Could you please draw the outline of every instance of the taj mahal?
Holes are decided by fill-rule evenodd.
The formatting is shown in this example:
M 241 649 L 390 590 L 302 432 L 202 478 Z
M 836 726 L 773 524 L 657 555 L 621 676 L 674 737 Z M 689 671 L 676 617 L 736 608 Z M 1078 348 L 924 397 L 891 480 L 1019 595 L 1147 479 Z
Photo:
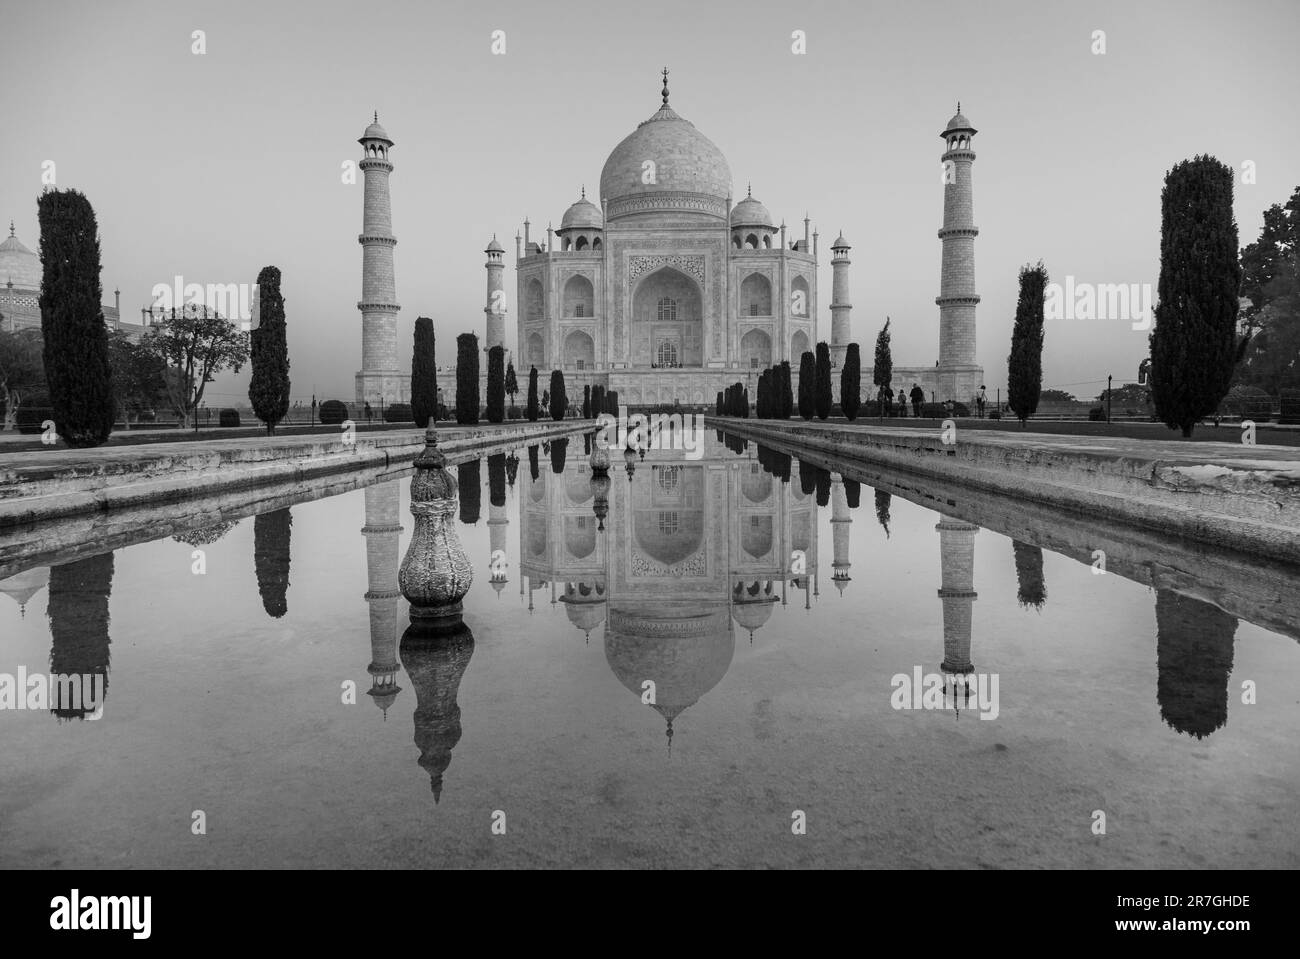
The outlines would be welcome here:
M 486 247 L 485 349 L 501 345 L 523 375 L 533 366 L 542 374 L 562 369 L 571 397 L 590 384 L 618 392 L 621 402 L 634 408 L 673 403 L 711 407 L 717 393 L 738 380 L 747 384 L 753 397 L 758 376 L 768 366 L 789 361 L 796 385 L 801 356 L 826 338 L 818 323 L 819 236 L 805 214 L 801 236 L 792 237 L 750 190 L 734 203 L 731 170 L 721 149 L 669 105 L 668 71 L 664 69 L 660 107 L 612 150 L 601 171 L 599 205 L 582 193 L 541 241 L 526 218 L 515 240 L 516 294 L 515 349 L 506 340 L 505 250 L 494 236 Z M 943 207 L 937 360 L 931 365 L 893 366 L 893 387 L 918 383 L 931 399 L 969 402 L 984 381 L 976 358 L 976 308 L 972 190 L 973 127 L 959 109 L 942 131 Z M 396 339 L 397 300 L 393 270 L 394 239 L 388 187 L 393 143 L 376 118 L 361 139 L 365 188 L 363 233 L 362 366 L 356 377 L 357 400 L 405 400 L 410 384 Z M 850 244 L 842 233 L 831 244 L 830 347 L 833 367 L 840 368 L 850 341 Z M 875 395 L 871 370 L 876 328 L 859 332 L 863 401 Z

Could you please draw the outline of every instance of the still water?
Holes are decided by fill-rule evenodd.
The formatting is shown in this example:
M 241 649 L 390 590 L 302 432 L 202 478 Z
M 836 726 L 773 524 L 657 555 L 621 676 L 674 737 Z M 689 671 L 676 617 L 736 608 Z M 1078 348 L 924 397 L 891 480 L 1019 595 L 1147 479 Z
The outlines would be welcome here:
M 396 573 L 412 530 L 406 473 L 324 499 L 321 489 L 257 516 L 187 525 L 174 507 L 149 528 L 170 534 L 101 553 L 79 532 L 49 534 L 61 551 L 28 568 L 0 538 L 0 675 L 74 673 L 107 683 L 101 714 L 56 692 L 37 708 L 0 710 L 0 867 L 669 867 L 673 866 L 1056 867 L 1300 867 L 1300 625 L 1293 572 L 989 496 L 789 454 L 711 433 L 701 459 L 668 450 L 615 461 L 607 496 L 597 496 L 580 437 L 461 463 L 459 534 L 475 568 L 462 635 L 435 645 L 400 641 L 408 620 Z

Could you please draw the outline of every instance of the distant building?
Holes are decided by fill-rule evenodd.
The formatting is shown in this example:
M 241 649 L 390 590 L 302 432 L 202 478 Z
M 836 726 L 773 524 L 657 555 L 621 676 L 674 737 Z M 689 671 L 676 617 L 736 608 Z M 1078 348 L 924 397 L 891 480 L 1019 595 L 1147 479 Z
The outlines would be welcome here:
M 14 226 L 11 221 L 9 236 L 0 245 L 0 330 L 11 332 L 29 329 L 41 329 L 39 295 L 43 272 L 39 256 L 22 243 L 16 236 Z M 103 305 L 102 310 L 105 322 L 109 329 L 121 330 L 137 340 L 146 330 L 145 324 L 123 323 L 120 316 L 120 290 L 114 290 L 115 301 L 113 305 Z

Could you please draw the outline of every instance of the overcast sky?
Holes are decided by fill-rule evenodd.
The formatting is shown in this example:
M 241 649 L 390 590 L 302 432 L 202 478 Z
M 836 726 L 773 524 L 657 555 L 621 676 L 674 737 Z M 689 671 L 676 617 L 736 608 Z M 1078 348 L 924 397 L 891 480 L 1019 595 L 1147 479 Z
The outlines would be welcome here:
M 361 183 L 344 185 L 339 174 L 375 109 L 394 141 L 392 188 L 400 340 L 407 344 L 417 315 L 434 316 L 444 363 L 459 331 L 484 332 L 484 246 L 495 231 L 513 268 L 514 234 L 527 214 L 541 235 L 585 186 L 596 199 L 603 161 L 618 142 L 659 107 L 660 68 L 669 66 L 672 107 L 714 141 L 729 159 L 737 199 L 747 186 L 799 236 L 805 209 L 822 232 L 820 337 L 830 339 L 830 241 L 841 228 L 852 244 L 852 330 L 867 356 L 886 315 L 892 316 L 895 365 L 932 365 L 936 357 L 942 196 L 939 135 L 958 101 L 976 129 L 974 180 L 980 360 L 991 392 L 1003 386 L 1020 266 L 1042 258 L 1055 281 L 1157 284 L 1161 180 L 1171 164 L 1203 152 L 1237 168 L 1252 160 L 1258 182 L 1236 187 L 1236 213 L 1243 245 L 1258 236 L 1263 208 L 1286 199 L 1300 180 L 1300 124 L 1295 123 L 1300 2 L 898 2 L 494 2 L 221 2 L 48 2 L 14 5 L 2 14 L 0 100 L 0 214 L 34 250 L 43 161 L 55 160 L 58 186 L 84 190 L 98 212 L 106 303 L 120 286 L 124 314 L 137 316 L 156 282 L 251 283 L 268 263 L 283 270 L 294 396 L 351 399 L 360 356 Z M 1112 372 L 1120 383 L 1134 378 L 1147 340 L 1125 320 L 1053 320 L 1045 333 L 1044 384 L 1094 396 Z M 212 387 L 232 400 L 243 398 L 248 371 Z M 507 275 L 508 346 L 514 347 L 515 284 Z M 492 31 L 506 31 L 506 55 L 491 54 Z M 806 31 L 807 54 L 791 53 L 794 30 Z M 191 53 L 194 30 L 205 31 L 206 54 Z M 1093 54 L 1095 30 L 1105 30 L 1106 54 Z

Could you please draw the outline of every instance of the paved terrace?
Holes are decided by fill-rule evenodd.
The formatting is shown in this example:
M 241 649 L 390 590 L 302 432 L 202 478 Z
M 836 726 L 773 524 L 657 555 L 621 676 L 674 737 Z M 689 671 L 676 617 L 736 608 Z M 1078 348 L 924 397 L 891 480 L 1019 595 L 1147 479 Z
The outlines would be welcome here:
M 152 506 L 274 483 L 297 482 L 331 474 L 407 465 L 424 446 L 424 431 L 414 428 L 356 433 L 354 442 L 346 443 L 340 433 L 221 439 L 207 437 L 191 442 L 109 446 L 83 450 L 54 447 L 39 451 L 5 452 L 0 446 L 0 529 L 107 510 Z M 533 442 L 593 429 L 592 420 L 565 420 L 557 423 L 548 420 L 531 423 L 516 421 L 497 425 L 439 427 L 439 448 L 450 455 L 504 444 Z
M 859 424 L 741 419 L 709 416 L 707 424 L 751 439 L 771 439 L 838 457 L 946 480 L 1107 518 L 1292 563 L 1300 563 L 1300 447 L 1142 439 L 963 429 L 959 419 L 953 444 L 943 444 L 941 431 Z

